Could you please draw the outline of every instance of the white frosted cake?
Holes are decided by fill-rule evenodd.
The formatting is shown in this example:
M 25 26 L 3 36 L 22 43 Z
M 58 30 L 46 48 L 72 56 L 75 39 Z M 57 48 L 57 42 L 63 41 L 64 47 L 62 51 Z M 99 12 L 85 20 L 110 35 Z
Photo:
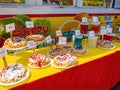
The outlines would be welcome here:
M 36 67 L 40 67 L 48 65 L 50 63 L 50 59 L 48 58 L 49 57 L 41 54 L 36 54 L 38 55 L 31 56 L 29 59 L 28 65 L 29 64 L 31 66 Z
M 74 65 L 76 62 L 76 57 L 74 56 L 69 55 L 71 54 L 66 54 L 62 56 L 59 55 L 55 57 L 53 63 L 54 65 L 60 67 L 58 66 L 63 67 L 68 67 Z

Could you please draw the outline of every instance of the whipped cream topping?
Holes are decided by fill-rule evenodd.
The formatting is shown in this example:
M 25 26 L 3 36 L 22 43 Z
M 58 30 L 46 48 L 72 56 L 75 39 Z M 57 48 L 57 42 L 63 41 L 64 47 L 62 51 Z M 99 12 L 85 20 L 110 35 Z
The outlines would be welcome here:
M 69 55 L 71 54 L 66 54 L 62 56 L 59 55 L 54 58 L 54 60 L 56 60 L 61 63 L 64 63 L 76 61 L 76 57 L 74 56 Z

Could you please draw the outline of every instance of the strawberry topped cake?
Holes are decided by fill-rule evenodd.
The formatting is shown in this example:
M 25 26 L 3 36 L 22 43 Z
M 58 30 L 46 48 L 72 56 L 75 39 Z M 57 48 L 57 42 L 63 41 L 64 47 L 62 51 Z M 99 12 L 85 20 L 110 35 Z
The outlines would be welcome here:
M 74 56 L 69 55 L 71 54 L 66 54 L 62 56 L 60 55 L 56 56 L 53 61 L 53 64 L 58 67 L 69 67 L 75 65 L 76 61 L 76 57 Z
M 29 59 L 28 65 L 32 67 L 37 68 L 43 67 L 47 65 L 49 65 L 50 61 L 50 59 L 48 58 L 49 57 L 41 54 L 36 54 L 38 55 L 31 56 Z

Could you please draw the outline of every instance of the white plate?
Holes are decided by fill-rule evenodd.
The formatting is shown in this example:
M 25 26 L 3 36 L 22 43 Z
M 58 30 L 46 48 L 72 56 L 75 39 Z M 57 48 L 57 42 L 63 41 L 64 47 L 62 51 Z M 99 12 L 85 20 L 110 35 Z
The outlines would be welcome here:
M 26 46 L 19 48 L 7 48 L 5 45 L 6 49 L 11 50 L 17 51 L 20 50 L 27 48 L 27 44 Z
M 50 62 L 49 64 L 39 67 L 31 66 L 33 65 L 27 64 L 27 65 L 32 68 L 42 68 L 46 67 L 50 65 Z
M 60 69 L 65 69 L 74 67 L 76 64 L 76 63 L 70 66 L 64 67 L 66 66 L 58 66 L 54 65 L 54 62 L 53 64 L 54 60 L 53 60 L 52 59 L 50 64 L 54 67 Z
M 98 48 L 107 50 L 111 49 L 115 49 L 116 47 L 113 43 L 113 47 L 111 48 L 103 48 L 98 45 L 97 46 Z
M 1 86 L 9 86 L 17 84 L 22 82 L 27 79 L 30 74 L 29 70 L 27 70 L 26 76 L 19 81 L 11 83 L 5 84 L 1 82 L 0 83 Z

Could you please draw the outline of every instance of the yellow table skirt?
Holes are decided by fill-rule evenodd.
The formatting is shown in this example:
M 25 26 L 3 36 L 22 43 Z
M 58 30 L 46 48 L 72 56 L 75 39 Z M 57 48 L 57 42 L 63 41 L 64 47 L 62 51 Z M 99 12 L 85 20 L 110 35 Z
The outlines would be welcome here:
M 18 86 L 23 84 L 26 83 L 42 78 L 56 73 L 64 70 L 66 69 L 58 69 L 51 66 L 51 65 L 47 67 L 43 68 L 35 69 L 27 66 L 28 61 L 29 57 L 30 56 L 34 53 L 33 52 L 32 50 L 27 50 L 16 54 L 16 58 L 15 59 L 14 54 L 10 54 L 6 56 L 6 57 L 8 64 L 15 63 L 17 62 L 20 63 L 26 67 L 30 72 L 30 76 L 24 81 L 19 84 L 11 86 L 6 86 L 8 87 L 2 86 L 0 86 L 0 90 L 8 90 L 10 88 Z M 78 65 L 79 65 L 95 60 L 97 58 L 99 58 L 115 52 L 119 50 L 120 50 L 120 43 L 114 42 L 114 43 L 116 46 L 116 48 L 112 50 L 105 50 L 97 48 L 93 49 L 88 47 L 88 45 L 85 45 L 84 41 L 83 44 L 84 45 L 86 46 L 88 51 L 88 55 L 84 56 L 77 57 Z M 36 52 L 39 53 L 43 54 L 47 54 L 47 53 L 50 48 L 48 47 L 44 47 L 42 48 L 36 49 Z M 1 64 L 0 62 L 0 68 L 4 67 L 3 66 L 3 61 L 0 57 Z

